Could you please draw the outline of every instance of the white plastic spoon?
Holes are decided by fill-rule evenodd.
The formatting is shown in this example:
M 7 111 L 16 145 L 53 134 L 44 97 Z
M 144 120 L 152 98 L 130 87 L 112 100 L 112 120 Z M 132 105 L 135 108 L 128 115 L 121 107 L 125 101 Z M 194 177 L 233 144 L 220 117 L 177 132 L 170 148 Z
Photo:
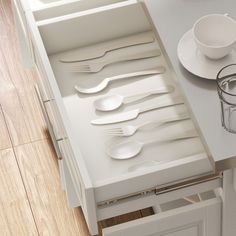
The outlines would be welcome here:
M 157 66 L 156 68 L 147 70 L 138 71 L 130 73 L 128 73 L 106 78 L 100 83 L 96 86 L 91 88 L 85 88 L 75 85 L 75 90 L 77 90 L 77 92 L 87 94 L 97 93 L 105 89 L 111 81 L 126 79 L 130 78 L 134 78 L 140 76 L 150 75 L 159 74 L 163 74 L 165 71 L 166 70 L 164 66 Z
M 123 104 L 126 104 L 134 102 L 142 99 L 152 95 L 158 95 L 163 94 L 170 93 L 174 91 L 174 87 L 172 86 L 165 86 L 156 90 L 148 91 L 150 92 L 141 93 L 130 96 L 124 96 L 115 94 L 113 95 L 109 95 L 101 98 L 94 101 L 94 106 L 97 110 L 104 111 L 110 111 L 114 110 L 118 108 Z
M 134 141 L 130 141 L 117 144 L 118 145 L 113 146 L 107 150 L 107 154 L 114 159 L 125 160 L 123 159 L 128 159 L 132 158 L 136 156 L 141 152 L 145 145 L 150 144 L 158 143 L 173 142 L 188 139 L 195 138 L 199 136 L 194 132 L 193 132 L 187 134 L 181 135 L 171 138 L 169 138 L 161 140 L 160 139 L 156 140 L 149 141 L 145 142 Z

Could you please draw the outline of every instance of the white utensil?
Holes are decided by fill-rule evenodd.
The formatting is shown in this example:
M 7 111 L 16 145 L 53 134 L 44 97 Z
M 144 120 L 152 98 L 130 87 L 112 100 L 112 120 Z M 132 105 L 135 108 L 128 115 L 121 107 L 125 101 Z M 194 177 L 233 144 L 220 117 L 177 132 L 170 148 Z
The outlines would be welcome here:
M 86 94 L 90 94 L 99 92 L 106 88 L 108 84 L 112 81 L 119 80 L 123 79 L 136 77 L 140 76 L 158 74 L 163 74 L 165 71 L 165 67 L 161 66 L 159 66 L 153 69 L 140 71 L 124 74 L 106 78 L 99 84 L 97 86 L 90 88 L 84 88 L 77 86 L 75 86 L 75 88 L 78 92 Z
M 138 171 L 143 170 L 144 170 L 154 167 L 162 165 L 167 163 L 168 161 L 168 163 L 177 161 L 175 160 L 168 160 L 164 159 L 166 160 L 149 160 L 139 163 L 129 166 L 127 170 L 130 172 Z M 205 153 L 201 152 L 200 153 L 194 154 L 191 156 L 196 158 L 197 157 L 201 158 L 203 155 L 207 155 Z
M 160 88 L 156 90 L 148 91 L 150 92 L 141 93 L 130 96 L 122 96 L 117 94 L 111 95 L 106 96 L 94 101 L 94 106 L 97 110 L 104 111 L 110 111 L 114 110 L 118 108 L 123 104 L 126 104 L 134 102 L 142 99 L 152 95 L 159 95 L 173 92 L 174 91 L 174 87 L 169 85 Z
M 115 58 L 112 54 L 108 54 L 101 58 L 95 60 L 97 61 L 91 61 L 84 63 L 74 63 L 70 65 L 70 71 L 73 72 L 93 73 L 95 73 L 101 71 L 105 66 L 120 62 L 124 62 L 137 60 L 151 58 L 156 57 L 161 55 L 161 53 L 159 49 L 155 49 L 157 50 L 150 50 L 145 52 L 141 52 L 129 55 L 127 55 L 127 54 L 116 57 Z
M 121 38 L 104 43 L 99 47 L 95 50 L 88 50 L 82 55 L 73 55 L 69 54 L 60 59 L 61 62 L 66 63 L 70 63 L 84 61 L 97 58 L 101 58 L 102 57 L 107 53 L 114 50 L 120 49 L 137 45 L 139 45 L 151 43 L 155 41 L 154 36 L 150 35 L 144 35 L 136 34 L 138 35 L 134 35 L 127 37 Z
M 203 78 L 214 80 L 216 80 L 216 76 L 220 69 L 227 65 L 235 63 L 236 59 L 236 50 L 235 48 L 225 57 L 221 59 L 217 60 L 212 60 L 203 55 L 197 48 L 197 47 L 194 41 L 192 29 L 191 29 L 183 35 L 179 42 L 177 52 L 179 60 L 185 69 L 187 70 L 193 74 Z
M 129 159 L 134 157 L 138 155 L 146 145 L 151 144 L 159 144 L 169 142 L 173 142 L 190 139 L 198 137 L 198 135 L 193 131 L 192 131 L 184 134 L 169 138 L 163 139 L 164 140 L 156 139 L 152 140 L 143 142 L 137 141 L 131 141 L 120 143 L 116 145 L 111 147 L 107 150 L 107 154 L 114 159 L 121 159 L 119 160 Z
M 157 109 L 165 108 L 166 107 L 173 106 L 177 105 L 184 104 L 184 101 L 180 98 L 175 98 L 174 102 L 171 98 L 166 98 L 161 101 L 157 102 L 156 103 L 156 104 L 143 108 L 141 108 L 133 110 L 112 115 L 102 118 L 94 120 L 91 121 L 92 124 L 97 125 L 102 125 L 116 123 L 125 121 L 132 120 L 138 117 L 139 115 L 140 114 Z
M 145 170 L 149 168 L 154 167 L 158 165 L 164 164 L 168 161 L 160 161 L 152 160 L 150 161 L 146 161 L 142 163 L 139 163 L 129 167 L 128 170 L 130 172 L 138 171 L 141 170 Z
M 177 115 L 172 117 L 166 118 L 162 120 L 150 121 L 135 126 L 133 125 L 127 125 L 127 126 L 111 128 L 107 130 L 106 131 L 108 135 L 117 136 L 124 136 L 126 137 L 134 135 L 138 130 L 142 128 L 151 124 L 155 125 L 155 128 L 160 126 L 163 125 L 180 121 L 185 120 L 190 118 L 188 114 L 184 113 L 186 114 Z

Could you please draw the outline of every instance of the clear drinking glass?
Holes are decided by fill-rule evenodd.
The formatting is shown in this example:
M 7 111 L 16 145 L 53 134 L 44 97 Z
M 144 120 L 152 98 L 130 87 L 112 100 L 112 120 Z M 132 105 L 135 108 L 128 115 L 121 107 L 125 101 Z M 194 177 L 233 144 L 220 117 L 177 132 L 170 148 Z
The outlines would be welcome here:
M 236 133 L 236 64 L 231 64 L 222 68 L 217 75 L 216 82 L 217 80 L 217 88 L 221 104 L 221 114 L 222 126 L 228 131 L 232 133 Z

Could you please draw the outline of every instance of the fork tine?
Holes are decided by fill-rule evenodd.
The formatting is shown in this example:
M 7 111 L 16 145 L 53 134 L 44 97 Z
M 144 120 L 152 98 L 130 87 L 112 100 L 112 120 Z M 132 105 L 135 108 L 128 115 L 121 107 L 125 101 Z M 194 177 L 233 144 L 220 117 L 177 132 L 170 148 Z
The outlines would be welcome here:
M 124 132 L 119 131 L 121 132 L 107 132 L 105 133 L 112 134 L 122 134 Z
M 123 136 L 123 134 L 111 134 L 107 133 L 108 136 Z
M 104 130 L 106 131 L 122 131 L 122 129 L 120 128 L 111 128 L 109 129 Z
M 70 71 L 72 72 L 90 72 L 90 69 L 84 68 L 80 68 L 82 69 L 76 69 Z
M 90 68 L 90 66 L 88 65 L 81 65 L 75 66 L 76 65 L 70 67 L 76 69 L 81 68 Z
M 90 66 L 80 65 L 82 66 L 74 66 L 70 68 L 75 69 L 85 69 L 83 68 L 87 69 L 90 69 Z
M 109 134 L 122 134 L 124 132 L 106 132 Z
M 90 70 L 80 69 L 82 70 L 71 70 L 71 72 L 90 72 Z
M 86 69 L 90 70 L 90 66 L 88 65 L 78 65 L 76 66 L 74 65 L 70 67 L 72 71 L 73 70 L 82 70 Z
M 112 134 L 122 134 L 124 132 L 107 132 L 105 133 Z
M 110 131 L 105 131 L 108 133 L 122 133 L 122 130 L 112 130 Z

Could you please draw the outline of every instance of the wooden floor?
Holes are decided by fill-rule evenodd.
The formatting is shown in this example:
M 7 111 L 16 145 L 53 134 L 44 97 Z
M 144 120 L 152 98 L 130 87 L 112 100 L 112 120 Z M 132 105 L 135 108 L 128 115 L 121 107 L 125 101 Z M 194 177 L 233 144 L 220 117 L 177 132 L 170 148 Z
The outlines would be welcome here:
M 27 70 L 22 67 L 19 55 L 12 14 L 10 0 L 0 0 L 0 184 L 1 188 L 0 195 L 0 235 L 10 235 L 25 236 L 30 235 L 71 236 L 76 235 L 87 236 L 89 233 L 81 209 L 68 209 L 65 194 L 61 188 L 60 183 L 57 160 L 46 130 L 46 126 L 37 101 L 33 86 L 37 79 L 36 74 L 33 70 Z M 141 211 L 104 221 L 99 224 L 102 228 L 131 219 L 139 218 L 151 213 L 148 209 Z

